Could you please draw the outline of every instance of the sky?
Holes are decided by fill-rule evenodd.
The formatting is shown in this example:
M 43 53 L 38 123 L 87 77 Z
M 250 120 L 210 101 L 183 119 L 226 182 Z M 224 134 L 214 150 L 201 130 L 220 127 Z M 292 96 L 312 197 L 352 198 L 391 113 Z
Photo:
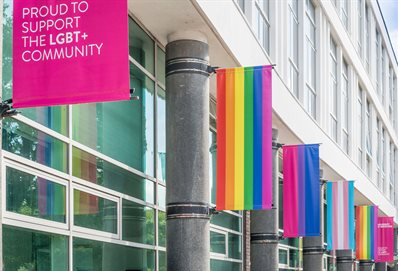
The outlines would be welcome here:
M 379 2 L 380 7 L 387 26 L 392 44 L 394 48 L 395 53 L 398 58 L 398 0 L 378 0 Z

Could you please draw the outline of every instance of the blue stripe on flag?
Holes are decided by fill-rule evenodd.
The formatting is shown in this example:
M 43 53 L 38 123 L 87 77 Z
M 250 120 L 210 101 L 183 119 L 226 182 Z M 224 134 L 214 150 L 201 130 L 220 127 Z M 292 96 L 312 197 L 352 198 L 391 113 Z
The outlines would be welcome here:
M 327 203 L 327 248 L 328 250 L 332 250 L 333 248 L 333 232 L 332 223 L 333 215 L 332 217 L 333 211 L 333 198 L 332 193 L 333 183 L 329 182 L 328 181 L 326 189 Z
M 254 80 L 253 85 L 254 89 L 253 102 L 253 152 L 254 159 L 253 164 L 253 179 L 254 177 L 253 186 L 253 203 L 254 209 L 262 209 L 262 69 L 254 68 Z

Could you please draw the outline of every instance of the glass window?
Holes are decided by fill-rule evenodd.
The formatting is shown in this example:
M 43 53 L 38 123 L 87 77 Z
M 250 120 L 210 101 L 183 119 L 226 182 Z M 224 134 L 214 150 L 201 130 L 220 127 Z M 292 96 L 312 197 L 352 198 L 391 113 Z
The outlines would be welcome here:
M 104 231 L 116 234 L 117 232 L 117 203 L 113 201 L 91 194 L 81 191 L 74 189 L 74 225 L 88 228 L 101 231 Z
M 290 82 L 289 86 L 292 93 L 297 97 L 299 97 L 298 82 L 298 76 L 299 72 L 298 65 L 298 55 L 299 57 L 298 48 L 299 48 L 298 43 L 299 42 L 298 35 L 298 27 L 299 23 L 298 18 L 298 0 L 289 0 L 289 42 L 288 40 L 289 46 L 289 82 Z
M 222 212 L 217 215 L 211 217 L 211 223 L 219 226 L 224 227 L 238 232 L 242 229 L 241 228 L 240 218 L 236 216 L 223 212 Z
M 155 268 L 155 251 L 130 247 L 97 241 L 78 238 L 73 238 L 73 270 L 96 271 L 134 270 L 147 271 L 153 271 Z
M 279 264 L 286 265 L 288 265 L 288 250 L 284 249 L 279 249 Z
M 6 210 L 12 212 L 34 217 L 65 223 L 66 221 L 66 187 L 60 184 L 51 181 L 7 166 L 6 171 Z
M 238 259 L 242 259 L 242 237 L 239 235 L 228 233 L 228 257 L 231 258 Z
M 210 231 L 210 251 L 214 253 L 224 254 L 225 256 L 226 252 L 226 235 L 224 234 L 212 231 Z
M 12 98 L 12 0 L 5 0 L 3 8 L 3 49 L 2 56 L 3 54 L 2 63 L 2 99 L 5 100 Z M 22 115 L 31 119 L 51 129 L 64 135 L 67 135 L 68 131 L 67 126 L 67 106 L 56 106 L 52 107 L 46 107 L 24 108 L 18 109 Z
M 304 105 L 307 111 L 314 119 L 316 116 L 316 47 L 316 43 L 315 11 L 315 7 L 311 0 L 306 0 L 306 30 L 305 28 L 306 35 L 306 40 L 305 44 L 306 48 L 305 54 L 306 53 L 305 63 L 306 67 L 306 85 L 305 94 Z
M 67 144 L 27 125 L 19 121 L 9 118 L 3 119 L 3 128 L 2 143 L 3 149 L 12 153 L 16 154 L 25 158 L 66 173 L 67 171 Z
M 104 103 L 73 105 L 73 139 L 112 158 L 149 175 L 153 176 L 154 170 L 154 83 L 139 70 L 135 66 L 131 66 L 131 83 L 132 87 L 135 91 L 134 95 L 139 96 L 140 100 L 112 102 Z
M 165 75 L 166 74 L 165 69 L 166 64 L 165 66 L 166 61 L 165 58 L 166 58 L 165 53 L 163 50 L 158 47 L 157 48 L 157 74 L 156 76 L 159 81 L 164 85 L 166 84 L 166 80 Z
M 209 158 L 210 162 L 209 164 L 210 184 L 210 188 L 211 202 L 212 204 L 216 204 L 216 158 L 217 152 L 216 133 L 212 131 L 209 131 L 209 141 L 210 145 L 209 152 Z
M 263 10 L 264 6 L 260 6 L 257 2 L 255 5 L 255 9 L 254 20 L 255 18 L 254 26 L 256 35 L 260 43 L 267 53 L 269 53 L 269 37 L 270 27 L 268 19 L 268 10 Z M 264 1 L 267 2 L 269 1 Z
M 359 85 L 358 87 L 357 106 L 357 122 L 358 128 L 357 132 L 358 144 L 358 163 L 362 169 L 362 167 L 363 147 L 363 138 L 364 128 L 363 121 L 364 121 L 362 112 L 363 108 L 362 97 L 363 93 L 362 89 Z
M 123 199 L 122 221 L 123 235 L 123 239 L 129 241 L 154 245 L 155 243 L 155 238 L 154 213 L 155 213 L 154 209 L 129 201 Z
M 167 269 L 167 257 L 166 252 L 162 251 L 159 251 L 159 271 L 166 271 Z
M 166 213 L 162 211 L 159 210 L 158 213 L 158 234 L 159 246 L 166 247 Z
M 342 89 L 341 87 L 342 95 L 342 127 L 342 147 L 345 152 L 348 153 L 349 141 L 348 132 L 349 126 L 348 128 L 349 118 L 349 97 L 348 66 L 344 59 L 343 61 L 342 70 Z
M 166 180 L 166 96 L 165 98 L 166 92 L 159 87 L 157 93 L 157 178 L 164 181 Z
M 365 57 L 366 67 L 369 73 L 370 71 L 370 63 L 369 65 L 370 59 L 370 45 L 371 41 L 370 40 L 370 14 L 369 9 L 367 4 L 365 2 L 365 44 L 366 48 Z
M 73 146 L 72 153 L 72 175 L 82 179 L 105 187 L 145 201 L 154 204 L 154 183 L 139 176 L 131 172 L 121 168 L 113 164 L 81 150 Z
M 4 225 L 3 228 L 3 236 L 2 240 L 3 244 L 3 252 L 4 270 L 27 271 L 68 271 L 68 238 L 64 236 L 47 233 L 38 232 L 25 229 L 17 228 Z
M 336 44 L 331 37 L 330 44 L 330 121 L 331 121 L 330 125 L 330 130 L 332 138 L 336 141 L 337 141 L 337 96 L 338 98 L 337 89 L 337 51 Z
M 343 23 L 343 24 L 348 31 L 348 0 L 340 0 L 341 15 L 341 19 Z
M 154 74 L 154 42 L 143 30 L 134 20 L 129 17 L 129 54 L 143 67 L 151 73 Z
M 358 20 L 357 22 L 358 26 L 358 42 L 357 40 L 358 46 L 358 52 L 361 57 L 362 55 L 362 42 L 364 30 L 363 16 L 362 11 L 363 13 L 363 9 L 362 6 L 363 0 L 357 0 Z
M 241 263 L 231 262 L 224 261 L 220 260 L 211 259 L 210 264 L 211 267 L 210 268 L 211 271 L 227 271 L 225 270 L 232 271 L 241 271 L 242 266 Z
M 164 186 L 160 185 L 156 186 L 158 187 L 158 203 L 159 207 L 166 208 L 166 188 Z
M 3 99 L 7 99 L 11 98 L 12 94 L 12 22 L 13 4 L 12 0 L 4 0 L 3 9 L 3 18 L 2 22 L 3 26 L 2 39 L 2 82 L 1 81 L 3 91 L 2 96 Z

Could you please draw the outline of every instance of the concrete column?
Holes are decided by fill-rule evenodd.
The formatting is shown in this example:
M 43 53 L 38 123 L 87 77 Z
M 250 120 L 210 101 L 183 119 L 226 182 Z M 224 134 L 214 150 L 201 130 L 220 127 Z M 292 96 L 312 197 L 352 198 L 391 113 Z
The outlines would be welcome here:
M 353 269 L 353 263 L 354 261 L 353 254 L 352 250 L 336 250 L 336 263 L 337 271 L 352 271 Z
M 373 261 L 360 261 L 359 264 L 359 271 L 372 271 L 373 269 L 373 263 L 374 265 Z
M 324 252 L 323 237 L 323 233 L 319 236 L 311 237 L 303 237 L 303 270 L 310 271 L 315 271 L 322 270 L 323 266 L 323 256 Z M 321 201 L 321 232 L 323 232 L 323 194 L 324 188 L 322 185 L 321 189 L 321 193 L 320 197 Z M 320 177 L 323 178 L 323 172 L 324 171 L 320 170 Z
M 167 190 L 166 194 L 167 228 L 167 269 L 175 271 L 210 271 L 210 248 L 209 225 L 210 221 L 209 202 L 209 142 L 208 138 L 209 128 L 209 74 L 208 70 L 209 50 L 206 37 L 198 32 L 185 32 L 172 33 L 168 38 L 169 42 L 166 47 L 166 86 L 167 90 L 166 99 L 166 158 Z
M 270 210 L 265 210 L 251 211 L 250 216 L 251 223 L 250 227 L 251 235 L 251 244 L 250 248 L 251 266 L 252 271 L 278 271 L 279 257 L 278 248 L 279 236 L 278 229 L 279 231 L 278 209 L 279 191 L 278 168 L 278 143 L 277 145 L 278 131 L 274 128 L 272 132 L 273 148 L 273 174 L 272 172 L 273 180 L 273 208 Z
M 385 263 L 375 263 L 375 270 L 378 271 L 387 271 L 387 264 Z
M 303 270 L 310 271 L 317 271 L 322 270 L 323 264 L 323 257 L 324 251 L 323 240 L 323 236 L 318 236 L 314 237 L 307 237 L 303 238 Z

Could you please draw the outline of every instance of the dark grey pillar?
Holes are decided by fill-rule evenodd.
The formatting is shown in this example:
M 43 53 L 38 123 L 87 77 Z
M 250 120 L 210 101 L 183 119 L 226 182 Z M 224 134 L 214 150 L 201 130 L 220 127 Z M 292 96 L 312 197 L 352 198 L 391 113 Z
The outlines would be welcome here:
M 372 271 L 373 269 L 373 265 L 374 265 L 373 261 L 360 261 L 359 264 L 359 271 Z
M 250 211 L 250 217 L 251 245 L 250 247 L 251 271 L 277 271 L 279 262 L 278 246 L 279 236 L 278 229 L 279 231 L 278 210 L 279 191 L 278 168 L 278 146 L 277 142 L 278 132 L 275 128 L 272 132 L 273 144 L 273 174 L 272 172 L 273 180 L 273 208 L 269 210 Z
M 322 270 L 323 264 L 324 245 L 323 244 L 323 233 L 321 236 L 309 237 L 303 237 L 303 270 L 310 271 L 315 271 Z M 323 225 L 323 201 L 321 201 L 322 206 L 321 207 L 321 225 Z M 321 189 L 321 193 L 320 198 L 323 199 L 324 188 L 322 185 Z M 320 170 L 320 177 L 323 178 L 323 172 L 324 171 Z M 323 232 L 323 230 L 320 231 Z
M 378 271 L 387 271 L 387 264 L 385 263 L 375 263 L 375 270 Z
M 208 52 L 209 48 L 205 37 L 200 33 L 188 32 L 190 33 L 175 33 L 169 37 L 169 42 L 166 47 L 166 86 L 167 90 L 166 99 L 166 157 L 167 191 L 166 195 L 167 211 L 167 269 L 175 271 L 208 271 L 210 267 L 210 249 L 209 226 L 210 221 L 209 208 L 209 142 L 208 138 L 209 128 L 209 76 L 207 69 L 209 59 Z
M 314 237 L 307 237 L 303 238 L 303 270 L 310 271 L 315 271 L 322 270 L 323 262 L 324 247 L 323 244 L 323 237 L 321 236 L 318 236 Z
M 337 250 L 336 253 L 336 263 L 337 271 L 352 271 L 353 269 L 353 265 L 354 261 L 353 254 L 352 250 Z

